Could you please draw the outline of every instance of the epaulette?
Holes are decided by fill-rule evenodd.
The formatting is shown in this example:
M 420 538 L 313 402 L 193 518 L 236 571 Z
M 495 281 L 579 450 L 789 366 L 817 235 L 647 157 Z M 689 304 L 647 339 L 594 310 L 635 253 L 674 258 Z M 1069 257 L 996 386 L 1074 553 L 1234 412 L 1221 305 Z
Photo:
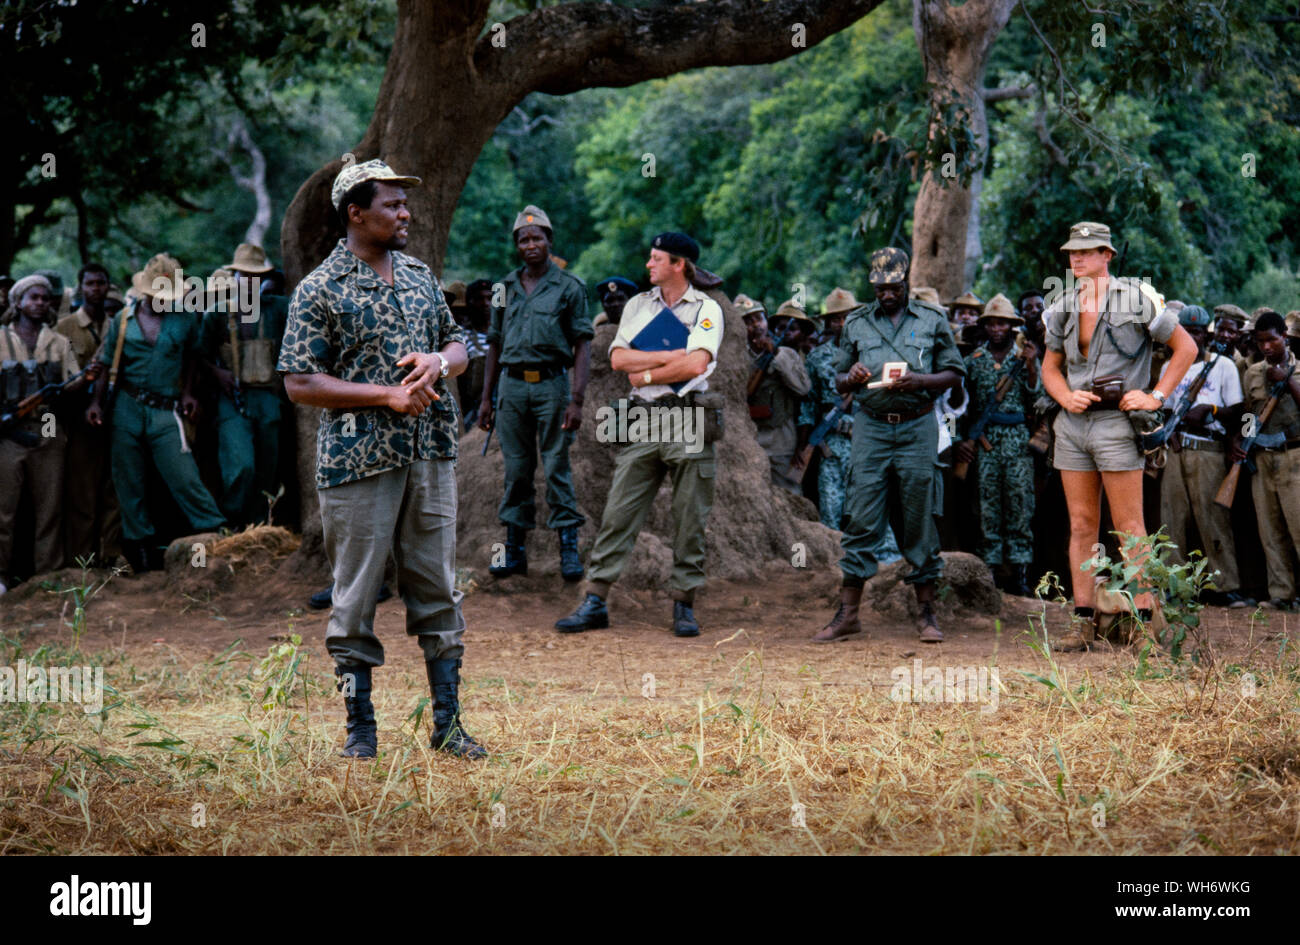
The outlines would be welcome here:
M 561 275 L 567 277 L 577 283 L 585 292 L 586 284 L 584 280 L 566 269 L 559 269 Z
M 945 321 L 947 321 L 947 314 L 940 308 L 932 303 L 918 299 L 911 299 L 908 306 L 915 305 L 927 309 L 931 312 Z

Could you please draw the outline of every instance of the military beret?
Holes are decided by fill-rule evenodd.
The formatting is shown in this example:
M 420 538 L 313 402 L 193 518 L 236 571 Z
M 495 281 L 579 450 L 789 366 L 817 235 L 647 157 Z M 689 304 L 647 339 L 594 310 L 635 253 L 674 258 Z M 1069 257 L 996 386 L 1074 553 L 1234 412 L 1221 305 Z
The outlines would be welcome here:
M 1178 314 L 1179 324 L 1185 327 L 1209 328 L 1211 320 L 1211 315 L 1206 309 L 1198 305 L 1185 305 Z
M 651 242 L 652 248 L 660 250 L 670 255 L 688 259 L 693 262 L 698 262 L 700 251 L 699 244 L 687 234 L 680 232 L 667 232 L 657 235 Z
M 366 181 L 378 181 L 397 184 L 404 186 L 413 186 L 421 183 L 421 178 L 399 175 L 386 164 L 377 159 L 364 162 L 351 164 L 344 167 L 335 178 L 331 190 L 331 201 L 336 210 L 340 209 L 341 200 L 352 188 Z
M 553 227 L 546 213 L 536 206 L 529 204 L 516 217 L 511 233 L 516 233 L 523 227 L 535 225 L 553 233 Z
M 621 276 L 614 276 L 602 280 L 598 285 L 598 293 L 602 296 L 612 291 L 616 288 L 622 289 L 624 293 L 630 297 L 638 293 L 638 287 L 630 280 Z
M 906 281 L 910 265 L 910 259 L 907 253 L 901 249 L 890 247 L 875 250 L 871 255 L 868 281 L 873 284 L 900 284 Z

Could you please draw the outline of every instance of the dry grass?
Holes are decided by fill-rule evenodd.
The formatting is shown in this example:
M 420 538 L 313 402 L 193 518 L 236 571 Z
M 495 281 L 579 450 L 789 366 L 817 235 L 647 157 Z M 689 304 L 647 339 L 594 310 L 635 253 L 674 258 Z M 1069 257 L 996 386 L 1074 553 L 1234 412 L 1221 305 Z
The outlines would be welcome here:
M 1202 665 L 1170 665 L 1156 653 L 1144 668 L 1132 653 L 1059 664 L 1024 634 L 1000 647 L 1001 690 L 996 712 L 970 705 L 891 702 L 888 667 L 869 667 L 862 685 L 831 683 L 797 657 L 768 662 L 762 649 L 714 650 L 710 671 L 644 698 L 638 684 L 600 673 L 527 673 L 539 662 L 508 662 L 508 676 L 468 675 L 463 693 L 467 726 L 494 754 L 476 765 L 429 752 L 421 664 L 390 666 L 375 677 L 382 752 L 376 761 L 337 760 L 342 713 L 323 654 L 285 642 L 253 656 L 236 648 L 205 662 L 188 661 L 167 649 L 101 652 L 112 694 L 106 718 L 85 715 L 76 705 L 0 704 L 0 853 L 854 853 L 1300 853 L 1300 716 L 1297 712 L 1297 654 L 1285 636 L 1259 633 L 1231 666 L 1206 653 Z M 2 661 L 81 663 L 88 657 L 53 646 L 21 653 L 10 640 Z M 195 804 L 205 804 L 205 826 L 193 826 Z

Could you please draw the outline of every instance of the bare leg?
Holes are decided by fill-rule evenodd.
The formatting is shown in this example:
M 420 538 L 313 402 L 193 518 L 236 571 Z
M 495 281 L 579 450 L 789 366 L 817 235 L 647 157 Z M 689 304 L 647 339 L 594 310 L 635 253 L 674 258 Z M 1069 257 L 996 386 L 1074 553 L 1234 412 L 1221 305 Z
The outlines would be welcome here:
M 1101 473 L 1102 482 L 1110 506 L 1112 519 L 1116 530 L 1129 535 L 1146 536 L 1142 505 L 1143 491 L 1143 470 Z M 1153 605 L 1152 593 L 1146 592 L 1134 596 L 1134 606 L 1139 609 L 1150 609 Z M 1129 559 L 1132 563 L 1145 563 L 1146 552 Z
M 1086 472 L 1062 470 L 1061 477 L 1069 514 L 1070 526 L 1069 556 L 1074 603 L 1076 607 L 1094 607 L 1096 594 L 1092 571 L 1084 572 L 1080 569 L 1084 562 L 1093 557 L 1093 546 L 1098 542 L 1100 523 L 1100 502 L 1103 477 L 1116 474 L 1103 474 L 1093 471 Z M 1139 507 L 1140 511 L 1140 485 L 1139 481 Z M 1112 515 L 1114 510 L 1112 498 Z

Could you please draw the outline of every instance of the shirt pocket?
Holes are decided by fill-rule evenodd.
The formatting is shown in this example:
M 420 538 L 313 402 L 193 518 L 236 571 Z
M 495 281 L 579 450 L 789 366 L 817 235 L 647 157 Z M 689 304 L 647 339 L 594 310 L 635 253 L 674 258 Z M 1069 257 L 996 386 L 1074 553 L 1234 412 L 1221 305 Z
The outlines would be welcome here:
M 365 304 L 349 299 L 342 299 L 336 306 L 338 321 L 338 333 L 340 352 L 345 355 L 365 352 L 378 353 L 382 351 L 383 343 L 383 333 L 378 313 L 373 306 Z
M 1106 343 L 1104 354 L 1112 354 L 1116 352 L 1126 361 L 1136 360 L 1147 346 L 1148 334 L 1145 319 L 1141 312 L 1114 312 L 1107 316 L 1106 323 L 1109 329 L 1109 333 L 1103 328 L 1099 333 Z

